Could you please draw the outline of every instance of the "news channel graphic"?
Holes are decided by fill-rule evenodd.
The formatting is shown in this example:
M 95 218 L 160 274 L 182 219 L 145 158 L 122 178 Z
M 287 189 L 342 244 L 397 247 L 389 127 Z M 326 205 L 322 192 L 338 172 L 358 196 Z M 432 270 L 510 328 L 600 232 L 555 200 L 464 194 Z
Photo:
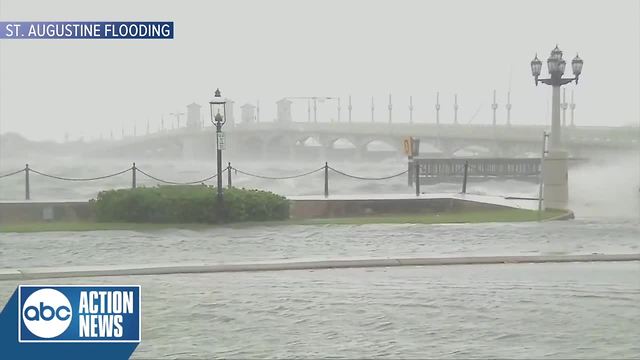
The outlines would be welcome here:
M 131 21 L 121 22 L 84 22 L 80 21 L 66 22 L 44 22 L 4 21 L 0 23 L 0 39 L 174 39 L 174 22 L 168 21 L 151 21 L 135 22 Z
M 18 289 L 18 341 L 22 343 L 37 342 L 97 342 L 116 343 L 120 342 L 139 343 L 141 339 L 141 289 L 139 285 L 104 285 L 100 286 L 66 285 L 20 285 Z

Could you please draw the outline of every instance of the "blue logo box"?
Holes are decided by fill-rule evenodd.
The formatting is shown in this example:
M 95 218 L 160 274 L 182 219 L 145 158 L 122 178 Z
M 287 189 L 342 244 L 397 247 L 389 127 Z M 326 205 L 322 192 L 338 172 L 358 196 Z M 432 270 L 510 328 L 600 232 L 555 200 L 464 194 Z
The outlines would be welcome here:
M 18 293 L 18 342 L 120 342 L 139 343 L 141 339 L 141 289 L 139 285 L 106 285 L 98 286 L 76 285 L 20 285 Z

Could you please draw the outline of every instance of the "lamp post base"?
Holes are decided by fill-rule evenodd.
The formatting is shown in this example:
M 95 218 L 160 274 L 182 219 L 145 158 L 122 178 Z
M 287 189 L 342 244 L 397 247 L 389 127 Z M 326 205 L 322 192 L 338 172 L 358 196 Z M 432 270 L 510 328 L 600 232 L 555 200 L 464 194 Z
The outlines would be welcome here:
M 568 153 L 563 150 L 550 150 L 543 163 L 543 179 L 544 187 L 543 200 L 545 209 L 568 209 Z

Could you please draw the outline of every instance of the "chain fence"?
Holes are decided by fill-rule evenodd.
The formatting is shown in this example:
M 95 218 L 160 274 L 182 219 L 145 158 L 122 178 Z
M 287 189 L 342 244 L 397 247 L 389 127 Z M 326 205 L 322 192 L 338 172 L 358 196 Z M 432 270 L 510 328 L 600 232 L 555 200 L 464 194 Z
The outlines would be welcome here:
M 34 173 L 41 176 L 61 181 L 78 182 L 103 180 L 132 172 L 132 179 L 131 188 L 137 188 L 137 172 L 161 184 L 174 185 L 188 185 L 203 184 L 208 181 L 216 179 L 217 173 L 202 179 L 182 182 L 163 179 L 153 175 L 139 168 L 134 162 L 131 167 L 114 173 L 95 177 L 80 178 L 68 177 L 50 174 L 31 168 L 26 163 L 25 168 L 5 174 L 0 175 L 0 179 L 2 179 L 23 173 L 25 173 L 25 200 L 31 200 L 30 183 L 30 174 Z M 369 181 L 375 181 L 386 180 L 396 178 L 408 174 L 408 169 L 388 176 L 372 177 L 359 176 L 331 167 L 326 163 L 321 167 L 305 172 L 293 175 L 277 176 L 262 174 L 258 174 L 233 167 L 230 162 L 220 173 L 227 173 L 228 177 L 227 182 L 229 187 L 231 187 L 232 177 L 232 172 L 250 177 L 273 181 L 282 180 L 296 179 L 308 176 L 320 172 L 324 172 L 324 195 L 329 196 L 329 173 L 330 171 L 342 176 L 356 180 Z

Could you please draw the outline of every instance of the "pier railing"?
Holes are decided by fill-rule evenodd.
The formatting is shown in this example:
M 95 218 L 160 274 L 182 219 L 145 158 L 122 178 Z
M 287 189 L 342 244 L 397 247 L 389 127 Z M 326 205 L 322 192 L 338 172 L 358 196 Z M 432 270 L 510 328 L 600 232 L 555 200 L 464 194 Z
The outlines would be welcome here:
M 487 178 L 491 177 L 510 178 L 537 178 L 542 170 L 542 163 L 540 158 L 413 158 L 409 163 L 408 170 L 410 174 L 409 179 L 410 184 L 416 177 L 415 170 L 420 179 L 427 181 L 430 179 L 455 178 L 462 178 L 466 177 L 473 178 L 482 177 Z

